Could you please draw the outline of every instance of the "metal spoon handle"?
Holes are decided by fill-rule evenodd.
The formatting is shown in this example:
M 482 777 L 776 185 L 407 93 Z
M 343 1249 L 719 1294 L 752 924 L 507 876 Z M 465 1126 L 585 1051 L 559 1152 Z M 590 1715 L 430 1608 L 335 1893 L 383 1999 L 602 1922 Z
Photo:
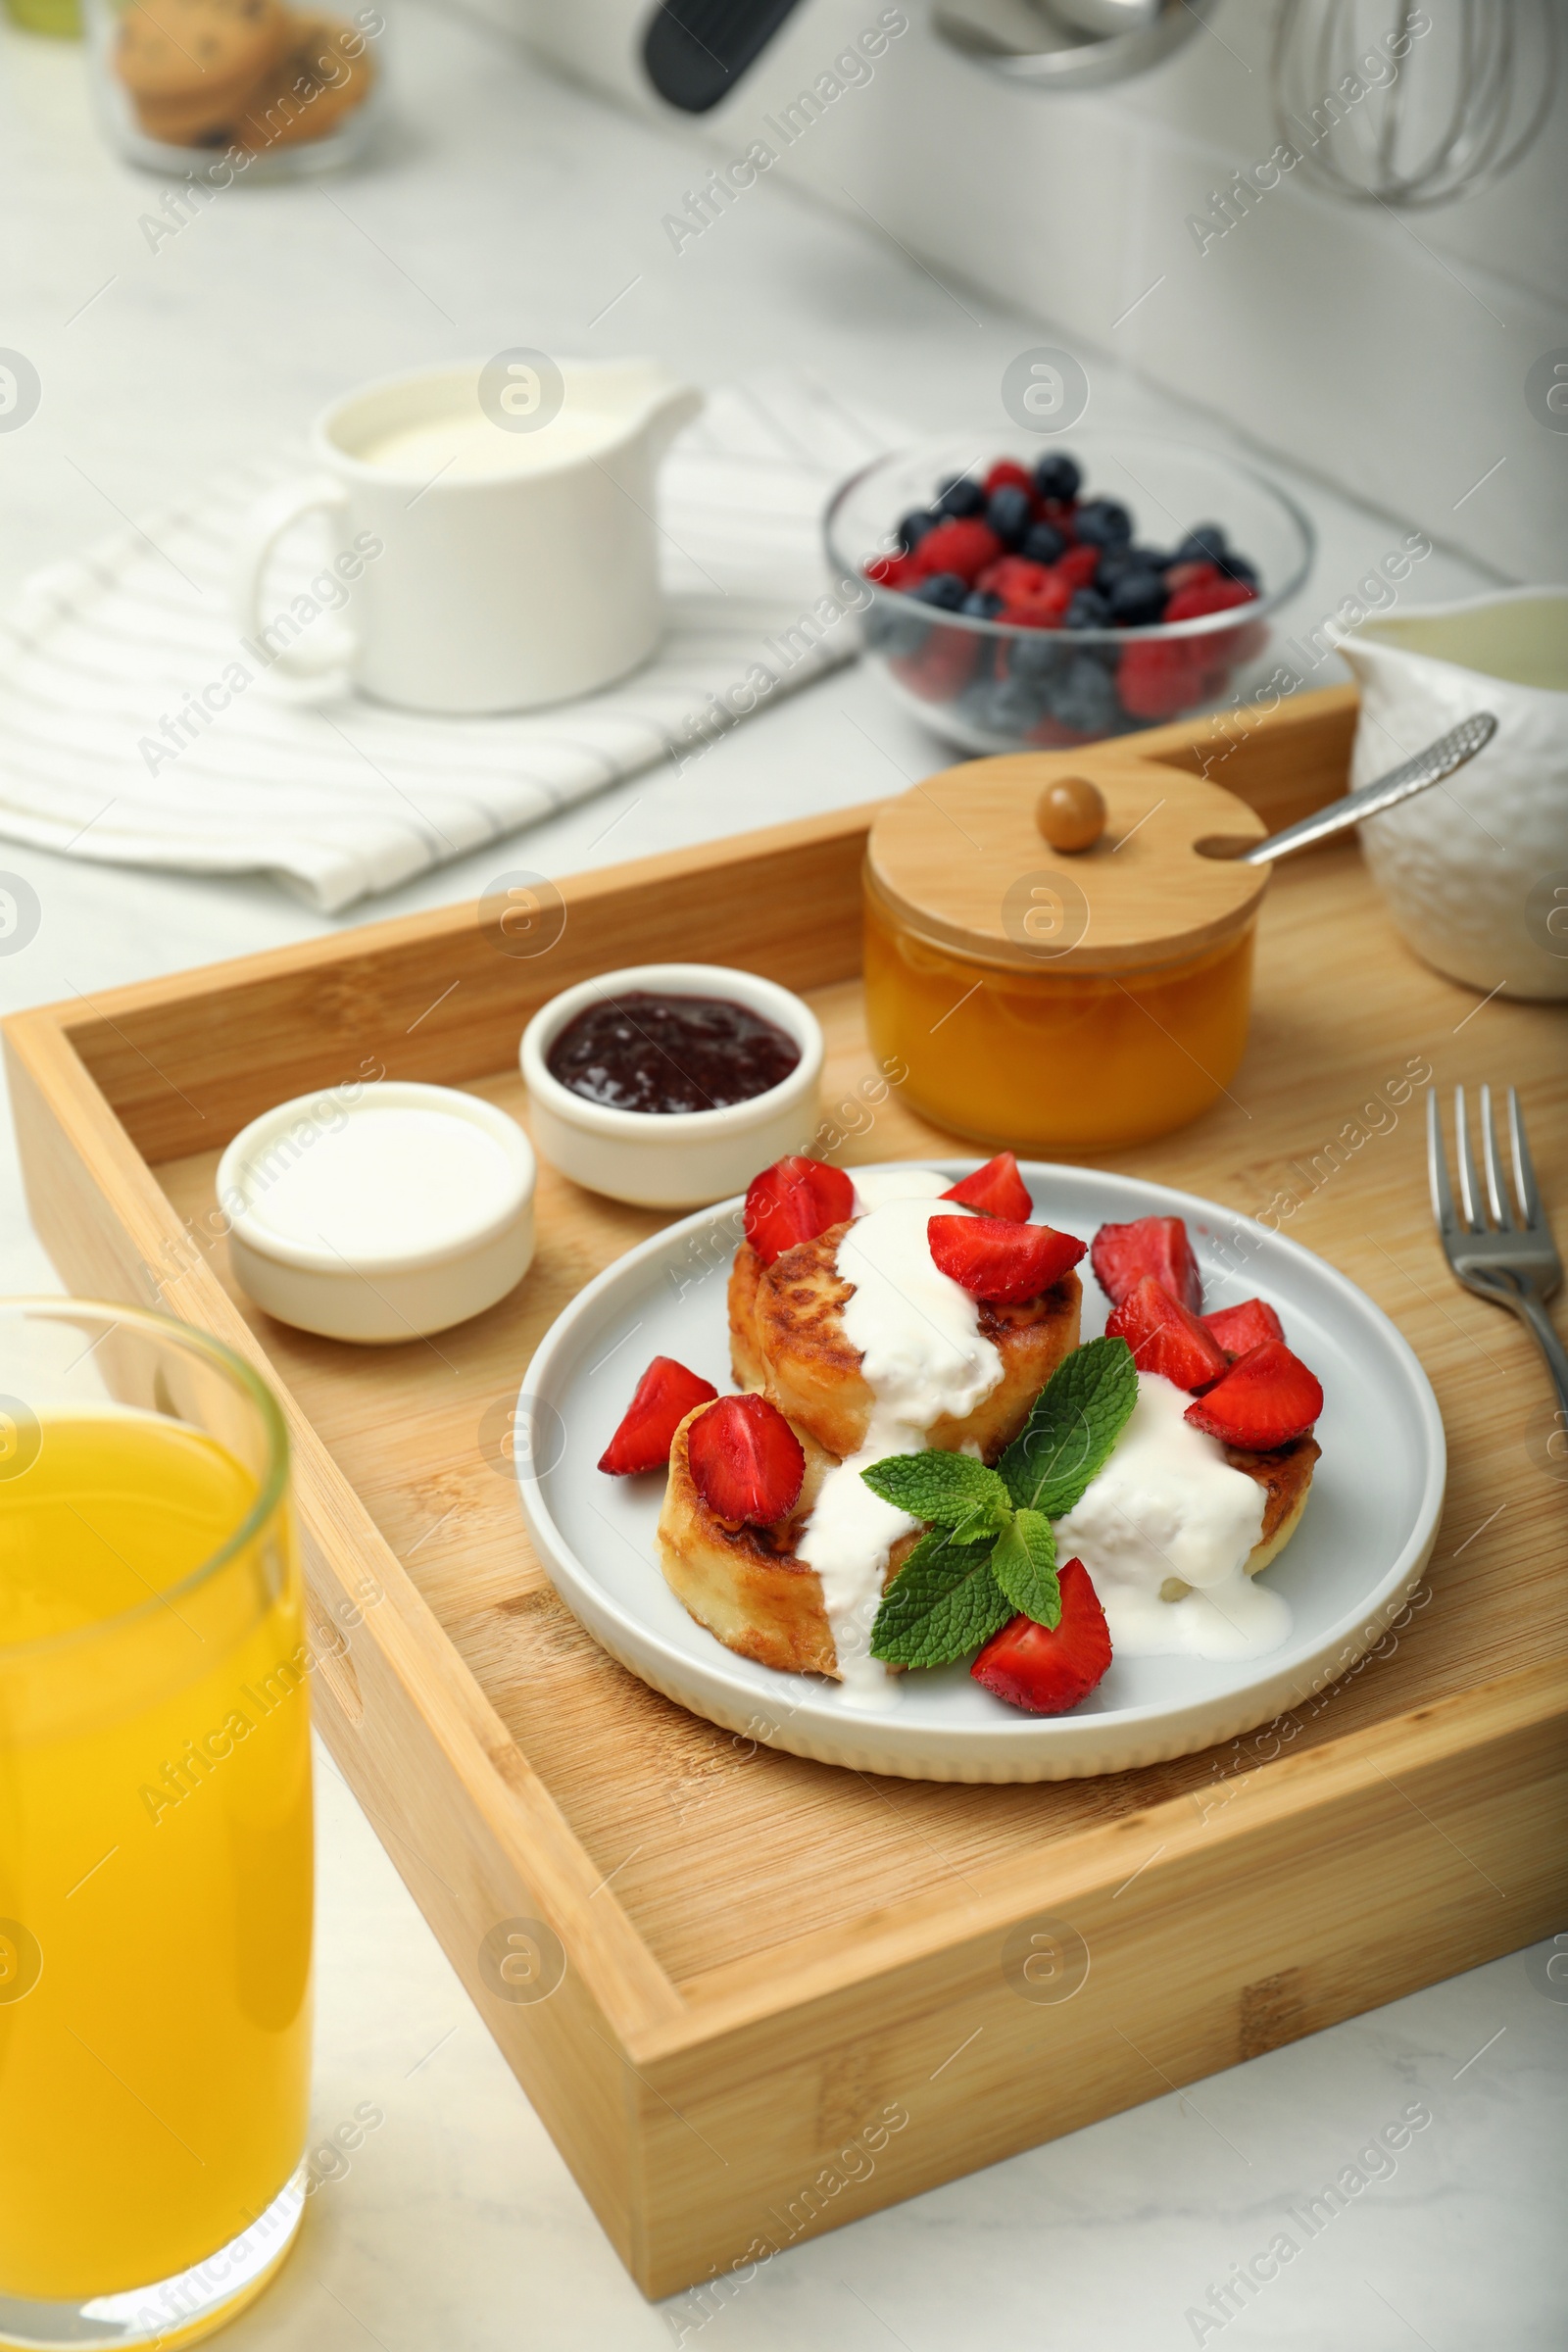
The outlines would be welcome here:
M 1306 818 L 1249 849 L 1235 861 L 1259 866 L 1331 837 L 1443 781 L 1478 754 L 1496 732 L 1497 720 L 1492 713 L 1483 710 L 1468 717 L 1396 769 L 1357 791 L 1334 801 Z

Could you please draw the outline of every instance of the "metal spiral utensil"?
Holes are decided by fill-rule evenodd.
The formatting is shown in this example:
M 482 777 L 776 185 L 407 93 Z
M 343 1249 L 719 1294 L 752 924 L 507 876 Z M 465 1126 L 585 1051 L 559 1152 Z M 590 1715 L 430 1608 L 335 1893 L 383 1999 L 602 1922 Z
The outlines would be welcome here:
M 1271 57 L 1272 95 L 1278 135 L 1298 154 L 1300 170 L 1319 185 L 1348 200 L 1418 210 L 1448 203 L 1490 185 L 1517 163 L 1541 131 L 1555 96 L 1563 39 L 1560 0 L 1430 0 L 1428 9 L 1364 0 L 1282 0 Z

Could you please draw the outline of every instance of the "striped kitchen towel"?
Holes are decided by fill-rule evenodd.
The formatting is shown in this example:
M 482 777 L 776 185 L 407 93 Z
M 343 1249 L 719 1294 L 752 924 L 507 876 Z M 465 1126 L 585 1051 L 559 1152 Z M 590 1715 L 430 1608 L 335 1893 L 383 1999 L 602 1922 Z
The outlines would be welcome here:
M 641 670 L 601 694 L 532 714 L 459 719 L 401 711 L 355 696 L 313 707 L 285 699 L 238 637 L 228 613 L 227 573 L 239 522 L 255 497 L 301 469 L 298 450 L 251 464 L 34 578 L 0 627 L 0 835 L 94 859 L 213 873 L 266 871 L 328 913 L 524 827 L 668 756 L 677 760 L 737 721 L 731 705 L 713 703 L 758 664 L 775 684 L 759 692 L 759 709 L 855 653 L 855 623 L 811 612 L 829 583 L 819 521 L 833 483 L 890 444 L 889 431 L 820 386 L 792 377 L 718 390 L 671 450 L 661 478 L 662 550 L 669 624 L 660 650 Z M 272 577 L 279 612 L 321 566 L 324 546 L 305 524 L 280 551 Z M 227 681 L 210 726 L 179 715 L 214 681 Z

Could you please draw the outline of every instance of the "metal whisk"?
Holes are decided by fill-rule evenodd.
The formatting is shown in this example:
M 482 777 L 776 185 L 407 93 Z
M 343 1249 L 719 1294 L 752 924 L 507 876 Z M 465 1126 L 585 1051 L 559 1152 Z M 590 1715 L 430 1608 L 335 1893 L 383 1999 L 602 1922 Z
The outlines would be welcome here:
M 1491 184 L 1516 164 L 1541 130 L 1554 99 L 1563 38 L 1559 0 L 1427 0 L 1427 7 L 1368 5 L 1366 0 L 1282 0 L 1270 66 L 1278 134 L 1298 151 L 1304 173 L 1342 198 L 1416 209 L 1448 203 Z

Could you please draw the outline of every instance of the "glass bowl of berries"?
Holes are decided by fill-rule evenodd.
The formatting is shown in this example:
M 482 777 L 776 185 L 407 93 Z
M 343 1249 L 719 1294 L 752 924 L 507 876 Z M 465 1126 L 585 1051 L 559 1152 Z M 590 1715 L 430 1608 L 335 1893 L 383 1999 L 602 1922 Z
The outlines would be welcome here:
M 880 458 L 839 488 L 824 517 L 828 551 L 837 577 L 864 582 L 870 599 L 859 611 L 863 642 L 901 700 L 950 741 L 974 753 L 1061 748 L 1149 727 L 1226 704 L 1263 672 L 1273 612 L 1301 587 L 1313 561 L 1313 527 L 1295 502 L 1262 474 L 1231 458 L 1152 435 L 1106 429 L 1075 432 L 1067 450 L 1019 437 L 1009 448 L 977 458 L 977 437 L 933 442 Z

